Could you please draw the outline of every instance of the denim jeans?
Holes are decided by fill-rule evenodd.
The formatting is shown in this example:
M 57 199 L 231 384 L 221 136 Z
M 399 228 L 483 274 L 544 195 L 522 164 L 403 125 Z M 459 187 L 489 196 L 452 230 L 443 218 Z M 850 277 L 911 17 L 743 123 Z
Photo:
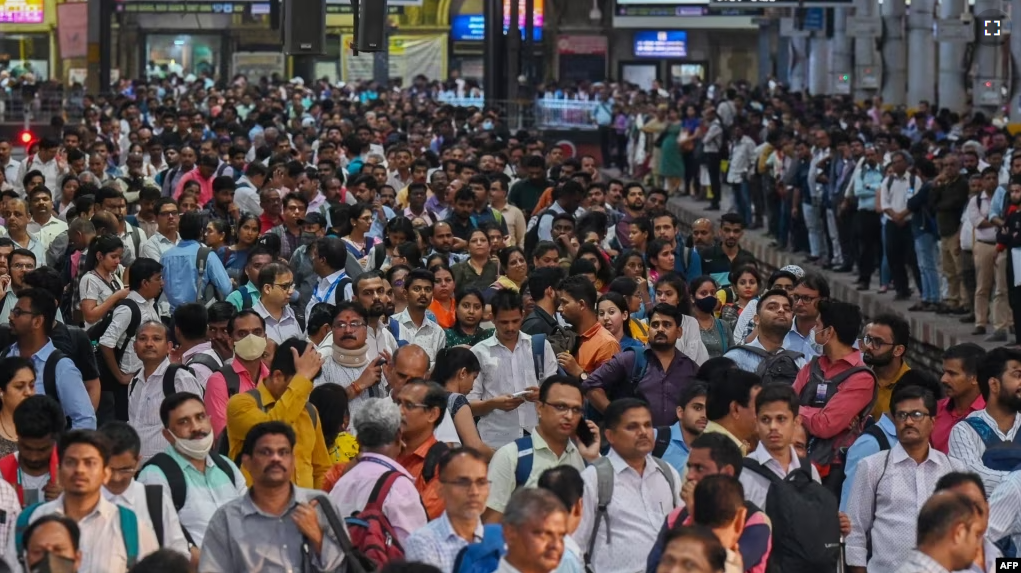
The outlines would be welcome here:
M 752 220 L 750 188 L 748 180 L 744 179 L 739 183 L 730 184 L 734 198 L 733 208 L 736 213 L 741 216 L 745 223 L 746 227 L 750 225 Z
M 937 263 L 938 249 L 936 236 L 931 233 L 923 233 L 913 239 L 922 281 L 922 302 L 939 303 L 941 299 L 940 294 L 940 277 Z
M 886 231 L 887 221 L 884 216 L 882 224 L 882 254 L 882 260 L 880 268 L 880 287 L 891 284 L 892 276 L 886 252 L 886 247 L 887 243 L 886 236 Z

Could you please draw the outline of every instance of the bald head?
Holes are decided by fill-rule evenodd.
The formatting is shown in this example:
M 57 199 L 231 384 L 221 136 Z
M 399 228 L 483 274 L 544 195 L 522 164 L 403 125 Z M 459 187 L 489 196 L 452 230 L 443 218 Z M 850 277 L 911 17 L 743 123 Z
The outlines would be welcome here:
M 692 225 L 692 237 L 695 248 L 708 248 L 712 247 L 714 243 L 713 224 L 709 219 L 701 218 L 695 221 Z
M 396 395 L 411 378 L 426 378 L 429 372 L 430 358 L 423 348 L 417 345 L 411 344 L 397 349 L 392 358 L 392 363 L 387 372 L 387 382 L 391 389 L 391 394 Z
M 952 491 L 939 491 L 929 498 L 919 512 L 917 532 L 917 545 L 922 552 L 938 547 L 942 550 L 946 550 L 950 559 L 957 558 L 957 562 L 950 564 L 952 570 L 959 570 L 967 567 L 981 546 L 984 527 L 980 520 L 981 510 L 975 502 L 963 494 Z

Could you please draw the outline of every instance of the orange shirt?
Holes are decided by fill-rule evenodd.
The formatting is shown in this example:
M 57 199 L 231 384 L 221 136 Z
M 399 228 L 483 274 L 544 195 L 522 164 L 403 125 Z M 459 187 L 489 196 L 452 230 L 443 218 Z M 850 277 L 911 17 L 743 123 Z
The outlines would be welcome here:
M 578 349 L 577 362 L 587 374 L 591 374 L 600 366 L 621 351 L 620 344 L 613 335 L 597 321 L 590 329 L 580 335 L 582 341 Z
M 406 452 L 396 460 L 415 478 L 415 486 L 420 494 L 428 516 L 430 520 L 438 518 L 445 510 L 445 505 L 438 492 L 440 483 L 438 472 L 438 465 L 434 472 L 433 478 L 427 483 L 422 475 L 429 450 L 438 441 L 431 434 L 428 439 L 412 452 Z
M 437 324 L 442 328 L 447 329 L 453 327 L 456 321 L 455 300 L 451 299 L 446 309 L 439 301 L 434 298 L 428 309 L 435 315 Z
M 553 205 L 553 188 L 549 187 L 541 194 L 538 202 L 532 212 L 532 216 L 537 216 Z

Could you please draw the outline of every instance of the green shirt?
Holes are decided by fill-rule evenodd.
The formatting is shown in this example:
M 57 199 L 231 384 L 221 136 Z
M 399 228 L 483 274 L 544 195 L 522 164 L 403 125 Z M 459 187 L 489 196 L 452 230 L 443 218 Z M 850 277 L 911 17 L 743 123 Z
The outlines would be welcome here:
M 453 328 L 445 329 L 446 341 L 446 346 L 449 348 L 460 345 L 473 346 L 481 341 L 491 337 L 494 333 L 494 329 L 485 329 L 477 328 L 475 333 L 472 337 L 464 333 L 456 324 Z
M 239 311 L 243 310 L 244 300 L 240 290 L 244 289 L 251 293 L 251 305 L 253 306 L 261 299 L 261 292 L 250 282 L 249 282 L 232 292 L 225 300 L 229 302 Z

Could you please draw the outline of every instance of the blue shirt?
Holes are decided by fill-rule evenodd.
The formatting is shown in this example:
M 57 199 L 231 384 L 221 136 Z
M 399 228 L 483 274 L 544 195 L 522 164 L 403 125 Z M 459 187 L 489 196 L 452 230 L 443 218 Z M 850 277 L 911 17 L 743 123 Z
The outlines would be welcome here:
M 749 351 L 742 348 L 733 348 L 724 354 L 725 357 L 733 360 L 738 368 L 745 371 L 755 373 L 763 359 L 763 358 Z M 808 354 L 795 361 L 796 366 L 800 369 L 807 365 L 808 361 L 815 354 Z M 803 348 L 799 347 L 792 347 L 788 346 L 788 339 L 785 339 L 783 348 L 797 352 L 803 352 Z M 764 349 L 758 338 L 747 344 L 747 345 Z
M 374 214 L 373 222 L 367 235 L 376 239 L 382 240 L 384 233 L 384 228 L 387 221 L 395 218 L 395 213 L 387 206 L 383 205 L 383 210 L 386 217 L 385 221 L 380 220 L 378 214 Z
M 783 344 L 783 349 L 801 353 L 807 361 L 821 354 L 821 348 L 816 344 L 814 339 L 815 329 L 810 329 L 808 336 L 803 336 L 798 332 L 796 318 L 792 322 L 792 328 L 785 337 Z
M 200 244 L 194 240 L 183 241 L 163 254 L 160 261 L 163 266 L 164 292 L 172 309 L 187 303 L 196 302 L 198 298 L 196 288 L 199 279 L 196 261 Z M 230 279 L 220 259 L 213 252 L 206 260 L 205 274 L 201 280 L 200 290 L 204 290 L 208 284 L 213 284 L 222 298 L 226 298 L 232 291 Z
M 83 382 L 81 374 L 70 358 L 65 357 L 57 362 L 55 373 L 57 394 L 56 398 L 59 402 L 74 429 L 95 429 L 97 424 L 95 412 Z M 52 341 L 48 339 L 46 344 L 30 358 L 36 375 L 35 394 L 45 395 L 44 371 L 46 361 L 55 349 Z M 14 344 L 8 349 L 7 356 L 20 356 L 18 345 Z
M 867 434 L 862 434 L 854 442 L 845 455 L 845 475 L 840 498 L 839 511 L 846 512 L 848 502 L 858 463 L 863 459 L 881 451 L 879 444 L 875 437 Z M 898 442 L 894 423 L 888 415 L 884 414 L 880 418 L 877 424 L 883 431 L 892 446 Z
M 989 219 L 996 218 L 1003 218 L 1005 209 L 1005 201 L 1007 193 L 1003 186 L 998 186 L 993 195 L 989 213 Z
M 867 163 L 863 163 L 860 170 L 859 175 L 854 182 L 854 195 L 858 200 L 858 210 L 863 211 L 874 211 L 876 192 L 882 184 L 883 179 L 883 175 L 879 166 L 873 167 L 869 167 Z
M 661 459 L 676 469 L 680 475 L 684 475 L 686 467 L 686 462 L 690 453 L 689 445 L 685 443 L 679 421 L 670 427 L 671 433 L 670 442 Z

